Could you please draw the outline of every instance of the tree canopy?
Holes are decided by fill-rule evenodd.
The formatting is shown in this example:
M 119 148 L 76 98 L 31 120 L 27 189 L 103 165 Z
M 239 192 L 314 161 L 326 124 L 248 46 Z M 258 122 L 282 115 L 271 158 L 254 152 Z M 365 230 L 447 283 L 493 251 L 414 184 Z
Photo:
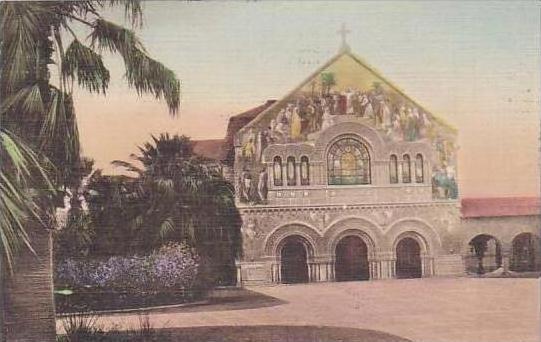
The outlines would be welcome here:
M 1 2 L 0 7 L 0 116 L 1 130 L 0 169 L 2 192 L 0 202 L 3 215 L 0 233 L 0 241 L 5 260 L 10 264 L 15 246 L 22 242 L 29 246 L 22 222 L 37 212 L 29 209 L 37 207 L 41 209 L 40 219 L 55 206 L 45 202 L 43 197 L 27 197 L 36 189 L 58 189 L 78 186 L 78 170 L 81 164 L 79 135 L 75 107 L 72 95 L 75 81 L 88 92 L 106 95 L 110 82 L 110 73 L 103 61 L 102 52 L 109 52 L 119 55 L 124 62 L 126 82 L 139 94 L 151 94 L 157 99 L 164 99 L 172 115 L 177 115 L 180 104 L 180 84 L 174 72 L 151 57 L 133 30 L 142 26 L 142 1 L 99 0 L 88 1 Z M 101 14 L 114 6 L 122 6 L 132 28 L 126 28 L 105 19 Z M 34 165 L 31 173 L 20 165 Z M 87 36 L 82 39 L 74 32 L 87 32 Z M 51 80 L 52 70 L 58 75 L 58 80 Z

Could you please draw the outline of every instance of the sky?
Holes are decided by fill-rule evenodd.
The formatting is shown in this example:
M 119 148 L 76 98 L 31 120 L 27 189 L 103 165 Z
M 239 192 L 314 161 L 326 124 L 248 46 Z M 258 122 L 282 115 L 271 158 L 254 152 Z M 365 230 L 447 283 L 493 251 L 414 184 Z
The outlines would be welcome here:
M 127 160 L 151 135 L 165 132 L 185 134 L 195 139 L 224 138 L 229 117 L 263 103 L 268 99 L 280 99 L 338 52 L 340 37 L 337 32 L 343 22 L 351 32 L 346 39 L 353 52 L 378 70 L 420 104 L 459 130 L 458 178 L 461 197 L 539 196 L 540 64 L 540 4 L 534 1 L 482 2 L 404 1 L 290 2 L 196 2 L 150 1 L 144 3 L 144 27 L 137 32 L 151 56 L 172 69 L 181 81 L 181 108 L 178 117 L 170 117 L 166 105 L 150 96 L 139 96 L 125 84 L 122 60 L 116 56 L 104 55 L 105 61 L 111 71 L 111 84 L 107 97 L 89 94 L 76 88 L 75 97 L 83 154 L 95 160 L 96 166 L 111 174 L 122 172 L 109 164 L 114 159 Z M 124 24 L 123 10 L 106 12 L 107 18 Z

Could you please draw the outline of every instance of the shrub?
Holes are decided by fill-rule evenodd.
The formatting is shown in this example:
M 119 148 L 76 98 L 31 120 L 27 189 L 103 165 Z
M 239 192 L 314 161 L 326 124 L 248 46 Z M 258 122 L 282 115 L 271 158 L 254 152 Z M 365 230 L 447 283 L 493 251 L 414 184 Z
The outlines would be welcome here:
M 139 327 L 125 331 L 119 330 L 115 328 L 105 331 L 97 322 L 97 316 L 87 316 L 69 315 L 61 321 L 64 329 L 64 334 L 57 337 L 57 342 L 159 342 L 168 342 L 172 340 L 165 334 L 154 328 L 150 322 L 148 316 L 139 316 Z
M 56 340 L 59 342 L 71 342 L 94 341 L 99 341 L 101 336 L 103 335 L 103 331 L 97 324 L 97 316 L 81 316 L 71 315 L 67 317 L 62 321 L 65 334 Z
M 56 283 L 60 286 L 66 286 L 74 288 L 87 287 L 95 287 L 120 292 L 134 293 L 147 292 L 157 292 L 166 290 L 181 290 L 191 288 L 194 284 L 197 275 L 199 259 L 195 251 L 184 244 L 171 244 L 163 246 L 149 255 L 143 256 L 113 256 L 104 260 L 92 259 L 77 259 L 69 258 L 57 263 L 55 270 Z

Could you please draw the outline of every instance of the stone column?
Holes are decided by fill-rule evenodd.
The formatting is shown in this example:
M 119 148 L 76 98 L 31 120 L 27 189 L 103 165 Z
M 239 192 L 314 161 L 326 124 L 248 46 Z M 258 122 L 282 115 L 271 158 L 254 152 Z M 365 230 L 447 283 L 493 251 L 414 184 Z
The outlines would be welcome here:
M 422 270 L 422 277 L 430 277 L 434 275 L 434 258 L 428 255 L 423 255 L 421 256 Z
M 371 258 L 368 259 L 369 265 L 369 278 L 370 280 L 374 279 L 378 279 L 377 265 L 377 261 L 375 259 Z
M 238 287 L 242 287 L 242 276 L 241 263 L 237 260 L 235 261 L 236 271 L 236 286 Z
M 319 280 L 323 282 L 328 281 L 329 277 L 328 270 L 328 263 L 318 263 L 320 279 Z
M 501 253 L 502 261 L 503 273 L 507 274 L 510 270 L 510 266 L 512 253 L 512 247 L 508 244 L 503 244 L 502 242 L 501 247 Z
M 313 261 L 309 260 L 307 263 L 308 271 L 308 281 L 311 282 L 316 282 L 317 280 L 315 276 L 314 269 L 314 265 Z
M 323 282 L 327 281 L 331 281 L 334 279 L 332 270 L 333 266 L 333 261 L 331 257 L 325 256 L 319 256 L 321 257 L 316 257 L 311 261 L 313 269 L 314 275 L 313 281 Z
M 271 263 L 270 268 L 270 277 L 271 283 L 276 283 L 277 276 L 276 275 L 276 268 L 277 268 L 275 263 Z
M 271 266 L 271 270 L 272 282 L 276 284 L 282 283 L 281 282 L 281 262 L 279 261 L 274 261 Z
M 335 260 L 331 259 L 329 263 L 328 262 L 329 276 L 328 280 L 331 281 L 336 281 L 335 274 Z
M 296 159 L 295 164 L 295 168 L 296 172 L 295 173 L 296 181 L 296 185 L 299 186 L 301 185 L 301 166 L 300 159 L 298 162 Z
M 286 159 L 282 161 L 282 186 L 285 187 L 286 187 L 288 183 L 287 168 L 287 156 Z
M 371 279 L 389 279 L 394 277 L 395 273 L 395 260 L 392 252 L 378 252 L 375 256 L 370 262 L 371 268 L 370 273 L 371 271 Z

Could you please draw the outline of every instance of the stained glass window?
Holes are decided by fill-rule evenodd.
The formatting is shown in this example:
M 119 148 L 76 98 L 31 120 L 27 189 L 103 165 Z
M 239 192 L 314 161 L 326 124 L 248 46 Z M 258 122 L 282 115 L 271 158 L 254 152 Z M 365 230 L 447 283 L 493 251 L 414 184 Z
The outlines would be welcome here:
M 301 185 L 309 185 L 310 183 L 309 165 L 309 161 L 308 157 L 304 156 L 302 157 L 301 158 L 300 171 L 301 181 Z
M 273 173 L 274 185 L 277 186 L 281 186 L 283 185 L 282 172 L 282 162 L 281 157 L 277 156 L 275 158 L 274 156 L 273 167 Z
M 295 162 L 295 158 L 291 156 L 287 158 L 287 184 L 288 186 L 292 186 L 296 185 L 296 177 Z
M 333 144 L 329 150 L 327 159 L 328 167 L 328 184 L 333 185 L 371 184 L 370 171 L 370 158 L 367 147 L 355 138 L 347 137 L 339 140 Z
M 389 169 L 390 179 L 390 183 L 398 183 L 398 167 L 397 156 L 395 155 L 391 155 L 390 158 Z
M 404 154 L 406 155 L 403 155 L 402 168 L 402 182 L 405 183 L 411 183 L 411 162 L 410 157 L 408 154 Z
M 415 173 L 416 183 L 422 183 L 424 182 L 423 169 L 423 158 L 421 154 L 417 154 L 416 156 L 415 165 Z

